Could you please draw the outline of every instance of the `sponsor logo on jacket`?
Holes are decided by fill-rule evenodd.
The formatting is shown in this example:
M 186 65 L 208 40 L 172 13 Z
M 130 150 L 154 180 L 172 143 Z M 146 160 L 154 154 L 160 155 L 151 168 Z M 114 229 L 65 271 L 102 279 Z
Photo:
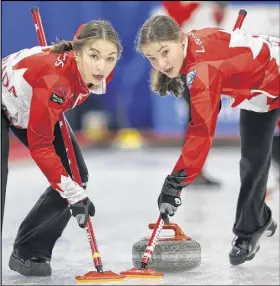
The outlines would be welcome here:
M 62 105 L 65 99 L 62 97 L 54 93 L 53 92 L 50 98 L 50 102 L 51 101 L 60 105 Z
M 186 76 L 186 83 L 189 89 L 190 88 L 191 88 L 194 78 L 195 79 L 197 72 L 196 70 L 193 70 L 189 72 Z

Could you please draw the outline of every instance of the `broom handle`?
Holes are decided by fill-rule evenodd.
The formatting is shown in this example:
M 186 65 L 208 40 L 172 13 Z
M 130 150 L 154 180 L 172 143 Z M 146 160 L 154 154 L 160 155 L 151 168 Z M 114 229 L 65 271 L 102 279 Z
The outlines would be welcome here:
M 74 151 L 69 132 L 70 127 L 63 113 L 59 117 L 59 123 L 68 159 L 73 178 L 73 180 L 82 186 L 82 182 L 78 168 Z M 102 263 L 94 233 L 92 223 L 89 217 L 86 226 L 86 230 L 92 253 L 92 257 L 96 268 L 98 272 L 103 272 L 102 267 Z M 40 14 L 38 7 L 33 7 L 31 10 L 34 23 L 39 43 L 42 46 L 47 46 L 47 43 L 44 31 Z
M 148 244 L 141 260 L 140 270 L 147 267 L 148 264 L 150 260 L 154 250 L 156 244 L 158 240 L 160 234 L 164 225 L 164 221 L 162 219 L 160 215 L 150 238 Z M 247 11 L 243 9 L 242 8 L 239 12 L 236 22 L 233 29 L 234 30 L 238 28 L 240 29 L 247 14 Z
M 247 11 L 243 9 L 242 8 L 239 12 L 236 22 L 233 29 L 234 30 L 238 29 L 236 28 L 240 29 L 242 26 L 244 20 L 247 14 Z

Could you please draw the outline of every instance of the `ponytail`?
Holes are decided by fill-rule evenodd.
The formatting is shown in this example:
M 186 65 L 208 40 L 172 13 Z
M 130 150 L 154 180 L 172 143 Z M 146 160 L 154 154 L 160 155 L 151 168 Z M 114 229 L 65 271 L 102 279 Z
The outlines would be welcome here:
M 156 92 L 161 96 L 167 96 L 169 92 L 175 96 L 177 98 L 181 96 L 185 89 L 184 84 L 180 77 L 180 76 L 171 79 L 166 75 L 158 71 L 155 71 L 156 74 L 153 74 L 152 77 L 151 89 L 155 92 Z
M 64 53 L 64 52 L 73 50 L 73 46 L 71 41 L 63 41 L 63 40 L 56 43 L 53 43 L 53 47 L 51 48 L 50 52 L 57 53 Z

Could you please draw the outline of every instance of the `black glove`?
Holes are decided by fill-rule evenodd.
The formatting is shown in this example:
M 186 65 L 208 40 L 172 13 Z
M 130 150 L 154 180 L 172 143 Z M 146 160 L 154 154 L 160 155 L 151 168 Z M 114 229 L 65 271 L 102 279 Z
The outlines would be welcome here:
M 168 215 L 173 216 L 177 210 L 178 206 L 182 205 L 181 204 L 181 199 L 179 198 L 181 197 L 168 195 L 161 193 L 158 198 L 158 205 L 160 212 L 160 214 L 165 223 L 168 224 L 169 222 Z
M 74 204 L 70 204 L 70 208 L 72 215 L 73 216 L 77 219 L 78 223 L 81 228 L 85 228 L 87 220 L 88 220 L 89 216 L 94 216 L 95 212 L 95 208 L 93 204 L 90 200 L 91 199 L 87 198 Z

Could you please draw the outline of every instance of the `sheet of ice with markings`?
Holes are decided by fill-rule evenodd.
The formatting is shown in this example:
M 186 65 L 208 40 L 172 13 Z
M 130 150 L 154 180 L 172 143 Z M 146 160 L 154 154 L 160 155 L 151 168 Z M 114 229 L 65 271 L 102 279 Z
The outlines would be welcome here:
M 213 148 L 205 167 L 207 174 L 222 181 L 222 186 L 221 190 L 209 189 L 192 189 L 191 187 L 184 189 L 182 196 L 183 203 L 171 221 L 178 223 L 184 232 L 200 243 L 202 250 L 202 258 L 201 265 L 194 269 L 178 273 L 167 273 L 163 279 L 141 280 L 128 279 L 121 282 L 110 282 L 119 285 L 152 285 L 254 285 L 279 285 L 279 228 L 272 238 L 264 238 L 261 242 L 261 247 L 255 258 L 251 261 L 238 266 L 231 266 L 228 259 L 228 255 L 233 237 L 232 230 L 239 187 L 239 168 L 240 150 L 233 148 Z M 110 270 L 118 272 L 132 268 L 132 247 L 135 242 L 151 234 L 147 224 L 156 221 L 158 215 L 157 200 L 164 178 L 172 169 L 179 155 L 180 149 L 159 149 L 146 150 L 127 150 L 85 151 L 84 154 L 90 175 L 88 188 L 90 196 L 96 207 L 96 215 L 92 220 L 105 271 Z M 11 166 L 9 174 L 2 239 L 2 285 L 76 285 L 75 276 L 94 270 L 91 254 L 86 232 L 78 227 L 75 219 L 71 219 L 61 238 L 57 242 L 53 252 L 51 264 L 53 271 L 52 276 L 43 278 L 24 277 L 9 269 L 8 262 L 17 230 L 21 222 L 48 185 L 46 180 L 36 165 L 32 162 Z M 272 209 L 275 220 L 279 223 L 279 192 L 275 191 L 267 202 Z

